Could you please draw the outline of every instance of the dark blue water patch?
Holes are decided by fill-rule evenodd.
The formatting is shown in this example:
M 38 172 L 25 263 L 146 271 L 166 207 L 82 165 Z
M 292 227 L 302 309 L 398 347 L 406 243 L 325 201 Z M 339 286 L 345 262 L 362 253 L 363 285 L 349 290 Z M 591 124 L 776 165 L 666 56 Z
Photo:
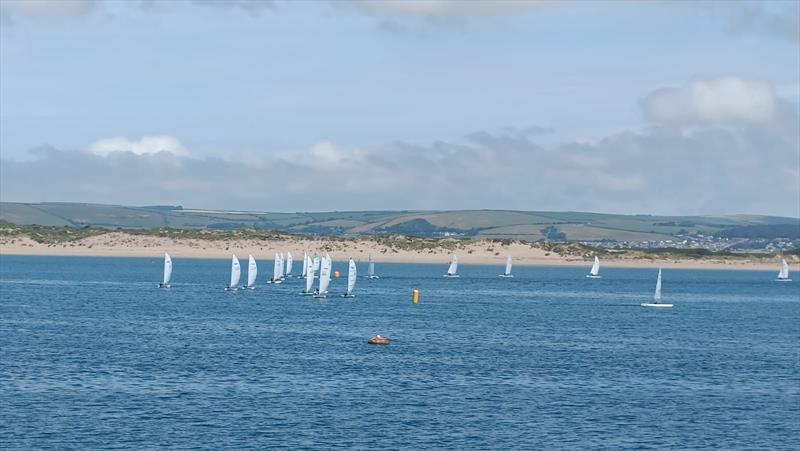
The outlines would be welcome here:
M 461 265 L 461 279 L 442 278 L 448 262 L 437 265 L 377 264 L 381 280 L 358 279 L 355 299 L 299 297 L 304 281 L 294 278 L 280 285 L 265 285 L 271 262 L 264 262 L 256 291 L 226 293 L 230 260 L 174 260 L 173 289 L 158 290 L 163 261 L 154 259 L 1 256 L 0 271 L 0 444 L 9 449 L 68 448 L 479 448 L 742 448 L 793 449 L 800 439 L 800 283 L 775 283 L 772 272 L 664 270 L 664 301 L 676 304 L 672 309 L 644 309 L 639 304 L 651 300 L 657 271 L 604 268 L 602 280 L 585 279 L 586 268 L 515 267 L 515 279 L 498 278 L 503 267 Z M 367 345 L 366 339 L 378 333 L 394 339 L 386 348 Z M 334 279 L 330 293 L 344 292 L 345 279 Z M 421 290 L 421 304 L 411 304 L 411 289 Z M 334 269 L 346 273 L 346 262 L 334 262 Z

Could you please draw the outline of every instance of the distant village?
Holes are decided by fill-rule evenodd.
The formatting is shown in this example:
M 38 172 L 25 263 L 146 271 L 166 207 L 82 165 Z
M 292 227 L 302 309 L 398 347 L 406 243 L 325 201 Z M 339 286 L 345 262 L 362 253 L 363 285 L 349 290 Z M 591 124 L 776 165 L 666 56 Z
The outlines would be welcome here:
M 684 249 L 706 249 L 710 251 L 720 251 L 750 253 L 757 253 L 761 252 L 768 253 L 794 250 L 800 247 L 800 241 L 784 238 L 736 238 L 718 237 L 710 235 L 697 234 L 693 235 L 678 235 L 673 239 L 645 241 L 619 241 L 613 240 L 579 241 L 583 244 L 608 249 L 661 249 L 665 248 Z

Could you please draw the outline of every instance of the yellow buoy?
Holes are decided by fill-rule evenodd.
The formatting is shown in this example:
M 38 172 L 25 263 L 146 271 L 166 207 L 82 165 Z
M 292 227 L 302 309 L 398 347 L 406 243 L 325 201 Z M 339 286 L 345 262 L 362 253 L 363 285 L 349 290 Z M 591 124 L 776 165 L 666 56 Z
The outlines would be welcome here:
M 420 296 L 419 290 L 415 288 L 412 291 L 412 303 L 414 304 L 418 304 Z

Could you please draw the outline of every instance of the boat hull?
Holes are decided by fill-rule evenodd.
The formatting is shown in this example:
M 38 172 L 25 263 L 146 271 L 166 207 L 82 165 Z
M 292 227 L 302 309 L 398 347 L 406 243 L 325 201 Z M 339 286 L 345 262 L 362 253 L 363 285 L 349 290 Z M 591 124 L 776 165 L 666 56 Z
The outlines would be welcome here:
M 446 274 L 442 277 L 449 278 L 458 278 L 461 276 L 457 274 Z
M 233 292 L 236 292 L 238 288 L 236 287 L 227 287 L 226 286 L 225 291 Z
M 513 278 L 514 276 L 515 275 L 510 275 L 503 274 L 499 275 L 499 277 L 506 278 Z
M 159 283 L 159 288 L 167 289 L 171 288 L 171 285 L 169 284 Z
M 303 296 L 312 296 L 315 294 L 312 292 L 302 292 L 302 290 L 299 294 Z
M 341 297 L 346 298 L 352 298 L 356 297 L 352 294 L 350 294 L 344 293 L 346 294 L 342 294 Z
M 594 279 L 598 279 L 602 278 L 602 276 L 596 275 L 587 274 L 586 277 L 587 278 Z
M 673 304 L 657 303 L 642 303 L 641 305 L 642 307 L 659 308 L 668 308 L 673 307 Z
M 365 278 L 370 279 L 378 279 L 381 277 L 374 275 L 370 276 L 365 276 Z
M 775 279 L 776 282 L 790 282 L 793 280 L 789 278 L 784 279 L 780 278 Z

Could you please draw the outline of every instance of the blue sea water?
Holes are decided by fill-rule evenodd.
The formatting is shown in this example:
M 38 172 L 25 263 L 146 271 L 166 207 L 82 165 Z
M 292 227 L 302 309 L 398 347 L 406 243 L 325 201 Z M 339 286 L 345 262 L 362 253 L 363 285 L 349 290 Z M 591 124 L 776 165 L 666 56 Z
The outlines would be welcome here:
M 447 265 L 377 264 L 380 280 L 359 279 L 355 298 L 318 300 L 297 295 L 303 281 L 294 278 L 281 285 L 264 284 L 272 262 L 262 261 L 257 291 L 229 293 L 222 290 L 228 280 L 229 260 L 174 259 L 173 289 L 156 289 L 163 268 L 161 259 L 1 256 L 0 261 L 0 445 L 5 449 L 73 448 L 78 449 L 254 448 L 477 449 L 731 448 L 796 449 L 800 440 L 800 282 L 776 283 L 772 272 L 664 270 L 663 296 L 673 309 L 645 309 L 638 304 L 651 300 L 656 272 L 650 269 L 603 269 L 603 280 L 585 279 L 586 268 L 515 267 L 515 279 L 498 278 L 501 267 L 461 265 L 459 279 L 442 278 Z M 393 338 L 391 346 L 377 347 L 365 343 L 375 333 Z M 420 289 L 421 303 L 410 303 L 411 288 Z M 333 293 L 344 291 L 344 279 L 332 281 Z M 334 262 L 334 269 L 346 273 L 345 262 Z

